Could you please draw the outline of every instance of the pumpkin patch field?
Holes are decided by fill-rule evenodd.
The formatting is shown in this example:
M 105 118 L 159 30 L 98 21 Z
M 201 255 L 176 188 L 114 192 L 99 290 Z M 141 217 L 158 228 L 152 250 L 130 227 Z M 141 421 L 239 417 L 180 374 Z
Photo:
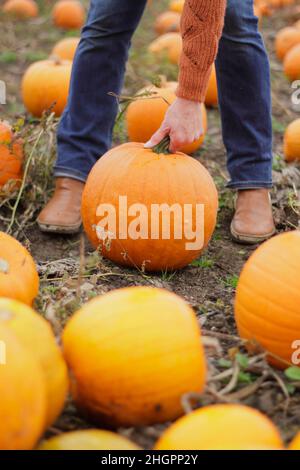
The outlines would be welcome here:
M 6 449 L 189 450 L 207 449 L 260 450 L 300 449 L 300 45 L 300 1 L 256 0 L 255 7 L 271 63 L 274 185 L 271 194 L 277 234 L 259 247 L 235 244 L 228 233 L 235 205 L 235 194 L 227 188 L 228 178 L 220 118 L 216 71 L 213 66 L 203 109 L 203 135 L 178 153 L 169 154 L 167 138 L 151 150 L 142 146 L 160 126 L 170 105 L 176 98 L 178 63 L 182 47 L 179 25 L 184 1 L 150 0 L 132 43 L 124 85 L 120 95 L 110 93 L 111 105 L 120 107 L 114 129 L 112 149 L 97 162 L 90 173 L 82 197 L 82 231 L 75 235 L 42 234 L 35 219 L 54 191 L 52 169 L 56 156 L 57 127 L 68 98 L 72 65 L 88 9 L 88 0 L 0 0 L 0 427 L 0 450 Z M 157 235 L 153 240 L 123 237 L 124 224 L 141 233 L 149 222 L 147 214 L 138 227 L 128 224 L 121 195 L 126 193 L 128 206 L 141 198 L 146 211 L 155 204 L 168 203 L 174 210 L 181 236 L 162 237 L 154 225 L 149 228 Z M 189 220 L 196 211 L 179 216 L 176 210 L 196 202 L 205 206 L 202 238 L 191 244 Z M 116 209 L 113 225 L 118 236 L 111 239 L 99 222 L 98 206 L 112 204 Z

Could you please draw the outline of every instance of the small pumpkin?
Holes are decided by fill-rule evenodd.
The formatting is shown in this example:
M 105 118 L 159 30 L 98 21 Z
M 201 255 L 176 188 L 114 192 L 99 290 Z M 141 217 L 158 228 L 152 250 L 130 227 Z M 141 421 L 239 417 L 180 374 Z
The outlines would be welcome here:
M 79 410 L 86 416 L 96 422 L 108 424 L 112 426 L 129 426 L 144 425 L 163 422 L 174 419 L 184 413 L 181 402 L 182 395 L 188 392 L 201 392 L 205 383 L 206 367 L 199 326 L 194 312 L 184 300 L 172 293 L 161 289 L 146 287 L 130 287 L 109 292 L 90 301 L 83 307 L 68 321 L 63 334 L 63 346 L 66 360 L 71 371 L 73 396 Z
M 4 121 L 0 121 L 0 188 L 2 188 L 8 183 L 12 185 L 13 188 L 22 178 L 23 149 L 23 143 L 21 139 L 15 139 L 10 125 Z
M 180 14 L 175 12 L 169 11 L 168 11 L 159 15 L 156 19 L 154 26 L 154 28 L 157 34 L 161 35 L 170 32 L 179 32 L 180 28 Z
M 158 130 L 162 123 L 169 106 L 171 104 L 175 101 L 176 97 L 174 88 L 177 88 L 171 83 L 170 85 L 166 84 L 160 88 L 152 86 L 143 90 L 136 95 L 141 97 L 131 102 L 127 109 L 126 116 L 126 121 L 128 134 L 130 141 L 144 143 L 148 141 L 154 133 Z M 207 130 L 207 116 L 205 106 L 202 104 L 202 114 L 204 134 L 199 139 L 192 143 L 184 145 L 180 150 L 187 154 L 192 154 L 201 147 L 204 141 Z M 150 97 L 145 96 L 145 91 L 149 91 Z
M 291 450 L 300 450 L 300 431 L 294 438 L 290 444 L 288 449 Z
M 128 439 L 118 434 L 106 430 L 90 429 L 86 430 L 76 431 L 64 433 L 48 439 L 44 441 L 39 445 L 38 450 L 56 451 L 69 450 L 140 450 L 140 448 Z
M 249 341 L 249 348 L 260 346 L 270 354 L 268 358 L 270 363 L 276 366 L 285 368 L 293 364 L 293 356 L 295 352 L 294 341 L 300 338 L 300 275 L 299 271 L 300 259 L 300 231 L 291 231 L 277 236 L 267 241 L 255 251 L 244 266 L 238 283 L 235 302 L 235 318 L 240 336 Z
M 218 88 L 217 83 L 216 70 L 215 65 L 213 65 L 208 84 L 205 100 L 205 105 L 209 107 L 213 107 L 218 105 Z
M 51 54 L 52 57 L 57 57 L 62 60 L 68 60 L 72 61 L 74 58 L 75 53 L 80 40 L 80 38 L 74 37 L 70 37 L 68 38 L 64 38 L 57 42 L 57 43 L 54 47 Z
M 28 67 L 22 80 L 22 91 L 23 101 L 26 108 L 30 113 L 37 117 L 41 117 L 44 111 L 51 109 L 57 117 L 61 115 L 67 102 L 72 65 L 72 61 L 62 61 L 58 59 L 49 59 L 47 60 L 37 61 Z
M 52 16 L 54 24 L 58 27 L 66 30 L 73 29 L 79 29 L 83 26 L 85 19 L 85 11 L 83 6 L 80 1 L 76 0 L 60 0 L 55 3 L 52 12 Z
M 255 409 L 241 405 L 221 404 L 203 407 L 181 418 L 169 427 L 162 435 L 155 446 L 155 450 L 244 450 L 269 449 L 283 449 L 283 444 L 279 432 L 273 423 L 265 416 Z
M 46 386 L 47 404 L 46 422 L 45 427 L 52 425 L 62 411 L 68 389 L 68 375 L 67 368 L 62 355 L 56 343 L 50 324 L 31 308 L 18 301 L 5 298 L 0 298 L 0 324 L 9 327 L 14 333 L 20 342 L 26 349 L 32 353 L 39 362 L 43 372 Z
M 29 450 L 34 448 L 44 429 L 46 406 L 46 398 L 44 378 L 40 366 L 32 354 L 18 341 L 16 337 L 10 329 L 0 324 L 0 350 L 1 354 L 0 373 L 0 450 Z
M 39 278 L 34 261 L 27 249 L 21 245 L 18 241 L 9 235 L 3 232 L 0 232 L 0 297 L 5 297 L 18 300 L 30 306 L 37 295 L 39 287 Z
M 38 15 L 38 7 L 37 3 L 33 0 L 8 0 L 2 7 L 3 12 L 14 16 L 19 19 L 24 19 L 33 18 Z
M 151 42 L 148 48 L 149 52 L 159 57 L 163 57 L 166 56 L 170 63 L 178 65 L 182 49 L 182 39 L 180 34 L 175 32 L 170 32 L 162 35 L 158 37 L 158 38 Z
M 298 44 L 290 49 L 287 53 L 284 58 L 283 67 L 284 65 L 284 72 L 287 78 L 291 81 L 292 81 L 296 80 L 300 78 L 300 44 Z
M 103 156 L 94 166 L 88 178 L 82 197 L 82 217 L 85 230 L 94 247 L 101 248 L 103 256 L 120 265 L 135 267 L 148 271 L 155 271 L 180 269 L 199 256 L 207 245 L 215 228 L 218 205 L 218 197 L 215 185 L 209 173 L 197 160 L 182 153 L 168 154 L 163 144 L 154 149 L 144 149 L 143 144 L 137 143 L 129 143 L 114 148 Z M 204 221 L 199 212 L 201 207 L 204 211 Z M 114 171 L 117 166 L 118 172 Z M 109 180 L 109 185 L 105 183 Z
M 290 49 L 296 45 L 300 43 L 300 30 L 294 27 L 285 27 L 279 31 L 276 37 L 275 42 L 275 48 L 277 56 L 279 60 L 283 60 L 285 56 Z
M 300 160 L 300 117 L 292 122 L 288 125 L 284 135 L 284 154 L 286 161 L 290 162 L 291 161 Z

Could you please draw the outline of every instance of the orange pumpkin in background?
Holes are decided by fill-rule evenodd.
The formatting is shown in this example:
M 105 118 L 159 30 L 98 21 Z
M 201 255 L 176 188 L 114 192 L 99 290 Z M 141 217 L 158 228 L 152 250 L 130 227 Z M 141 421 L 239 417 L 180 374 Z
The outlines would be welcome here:
M 83 6 L 80 1 L 76 0 L 59 0 L 54 6 L 52 11 L 52 15 L 53 21 L 56 26 L 66 30 L 71 29 L 80 29 L 84 25 L 85 17 L 85 11 Z
M 199 326 L 194 312 L 186 302 L 175 294 L 162 289 L 146 287 L 130 287 L 112 291 L 96 298 L 86 304 L 69 319 L 63 334 L 63 346 L 65 357 L 71 371 L 73 396 L 80 411 L 91 420 L 111 426 L 137 426 L 163 422 L 174 419 L 184 413 L 181 401 L 183 394 L 190 392 L 201 392 L 204 386 L 206 377 L 206 365 Z
M 154 26 L 154 28 L 157 34 L 161 35 L 170 32 L 179 32 L 180 28 L 180 14 L 175 12 L 169 11 L 168 11 L 159 15 L 156 19 Z
M 235 302 L 235 317 L 239 333 L 242 338 L 248 340 L 250 349 L 257 345 L 270 353 L 268 357 L 270 363 L 281 368 L 285 368 L 294 363 L 294 356 L 297 352 L 295 342 L 300 336 L 300 231 L 291 231 L 277 236 L 267 241 L 256 250 L 245 264 L 238 283 Z
M 15 139 L 10 125 L 4 121 L 0 121 L 0 189 L 9 182 L 12 182 L 12 187 L 15 187 L 15 183 L 20 181 L 22 178 L 23 148 L 23 143 L 21 139 Z
M 279 450 L 283 449 L 283 444 L 279 432 L 273 423 L 265 416 L 255 409 L 246 406 L 233 404 L 220 404 L 203 407 L 181 418 L 170 426 L 162 435 L 155 446 L 155 450 L 256 450 L 262 449 L 270 450 Z
M 2 7 L 3 12 L 14 16 L 19 19 L 24 19 L 33 18 L 38 15 L 38 7 L 37 3 L 33 0 L 8 0 Z
M 170 85 L 167 84 L 161 88 L 152 86 L 145 88 L 136 95 L 142 97 L 131 102 L 127 109 L 126 116 L 126 121 L 128 134 L 130 141 L 144 143 L 148 141 L 151 137 L 160 127 L 170 104 L 174 102 L 176 98 L 175 89 L 176 87 L 172 81 Z M 202 114 L 204 134 L 199 139 L 192 143 L 184 145 L 180 150 L 187 154 L 192 154 L 201 147 L 204 141 L 207 130 L 207 116 L 205 106 L 202 104 Z M 147 90 L 151 94 L 149 97 L 143 96 Z
M 300 161 L 300 117 L 288 125 L 285 132 L 284 137 L 284 154 L 286 161 L 290 162 L 293 161 Z
M 46 396 L 44 378 L 40 366 L 34 357 L 18 340 L 11 330 L 7 327 L 0 325 L 0 350 L 1 354 L 0 375 L 0 450 L 29 450 L 33 449 L 44 431 L 46 407 Z
M 68 375 L 67 368 L 60 350 L 58 346 L 50 325 L 44 318 L 28 306 L 20 302 L 6 298 L 0 298 L 0 326 L 9 327 L 23 346 L 31 352 L 40 365 L 43 373 L 46 387 L 47 408 L 45 428 L 53 424 L 62 411 L 68 390 Z
M 74 58 L 75 53 L 80 40 L 80 38 L 74 37 L 70 37 L 68 38 L 64 38 L 57 42 L 52 51 L 50 57 L 57 57 L 62 60 L 68 60 L 72 61 Z
M 37 295 L 39 287 L 39 278 L 34 261 L 27 249 L 21 245 L 18 241 L 9 235 L 3 232 L 0 232 L 0 297 L 6 297 L 20 301 L 30 306 Z
M 285 56 L 290 49 L 296 45 L 300 43 L 300 30 L 294 27 L 285 27 L 278 32 L 276 36 L 275 43 L 275 48 L 277 56 L 279 60 L 283 60 Z
M 287 78 L 291 81 L 292 81 L 296 80 L 300 78 L 300 44 L 298 44 L 290 49 L 287 53 L 284 58 L 283 67 L 284 65 L 284 72 Z
M 182 153 L 166 154 L 166 149 L 144 149 L 143 144 L 137 143 L 127 143 L 113 149 L 104 155 L 94 166 L 89 175 L 82 197 L 82 217 L 85 230 L 91 242 L 96 248 L 100 246 L 103 256 L 120 265 L 135 267 L 149 271 L 173 270 L 182 268 L 199 256 L 207 245 L 215 228 L 218 205 L 218 194 L 214 183 L 209 173 L 197 160 Z M 202 208 L 204 213 L 202 218 Z
M 44 111 L 51 109 L 57 117 L 61 115 L 67 102 L 72 65 L 72 61 L 62 61 L 59 59 L 47 59 L 49 60 L 38 61 L 30 65 L 26 71 L 22 80 L 22 95 L 24 104 L 28 112 L 37 117 L 41 117 Z
M 148 48 L 149 52 L 153 54 L 159 58 L 163 58 L 166 57 L 170 63 L 178 65 L 182 49 L 182 39 L 180 34 L 175 32 L 170 32 L 162 35 L 158 37 L 158 38 L 151 42 Z

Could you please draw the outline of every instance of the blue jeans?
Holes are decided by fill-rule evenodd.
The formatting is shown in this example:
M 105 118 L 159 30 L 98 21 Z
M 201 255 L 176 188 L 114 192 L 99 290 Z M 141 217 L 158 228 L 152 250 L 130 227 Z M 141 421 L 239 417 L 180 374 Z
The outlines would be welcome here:
M 74 60 L 69 99 L 58 129 L 58 156 L 54 171 L 55 176 L 65 176 L 74 178 L 84 182 L 96 160 L 111 147 L 112 134 L 114 123 L 118 110 L 116 101 L 107 92 L 113 92 L 117 94 L 121 92 L 127 58 L 132 36 L 141 18 L 146 4 L 146 0 L 127 1 L 121 0 L 92 0 L 87 22 L 83 29 L 80 42 Z M 227 152 L 230 178 L 229 187 L 238 189 L 272 187 L 272 140 L 270 82 L 269 63 L 262 39 L 257 27 L 257 20 L 253 12 L 253 0 L 228 0 L 224 29 L 219 48 L 216 64 L 219 92 L 219 100 L 224 142 Z

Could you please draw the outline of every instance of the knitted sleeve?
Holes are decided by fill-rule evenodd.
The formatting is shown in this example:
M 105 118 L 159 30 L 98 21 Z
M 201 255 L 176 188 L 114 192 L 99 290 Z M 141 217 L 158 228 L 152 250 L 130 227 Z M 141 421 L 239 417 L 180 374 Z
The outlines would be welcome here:
M 195 101 L 203 102 L 204 100 L 212 65 L 216 57 L 218 48 L 219 40 L 221 36 L 224 23 L 226 0 L 186 0 L 182 16 L 181 25 L 181 31 L 183 42 L 183 49 L 180 60 L 179 81 L 179 85 L 177 91 L 177 96 L 183 98 Z

